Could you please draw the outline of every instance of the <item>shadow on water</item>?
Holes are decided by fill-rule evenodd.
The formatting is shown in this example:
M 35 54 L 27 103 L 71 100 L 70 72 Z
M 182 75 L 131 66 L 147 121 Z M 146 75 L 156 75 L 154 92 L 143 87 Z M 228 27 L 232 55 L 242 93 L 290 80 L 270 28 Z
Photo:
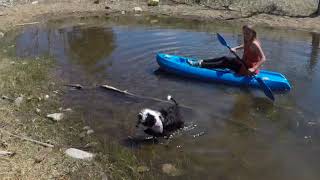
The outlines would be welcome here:
M 317 151 L 320 144 L 320 128 L 318 94 L 320 90 L 319 43 L 319 35 L 303 32 L 256 27 L 268 60 L 263 68 L 285 74 L 293 86 L 292 91 L 285 94 L 277 94 L 274 105 L 265 97 L 262 91 L 245 88 L 239 88 L 216 83 L 206 83 L 161 72 L 155 60 L 156 53 L 160 52 L 178 55 L 202 58 L 222 56 L 230 53 L 212 38 L 214 33 L 221 32 L 232 47 L 242 42 L 241 26 L 222 23 L 205 23 L 165 17 L 147 16 L 122 16 L 109 18 L 92 18 L 66 19 L 56 22 L 51 22 L 41 27 L 33 26 L 27 27 L 18 33 L 14 32 L 6 34 L 6 39 L 1 43 L 15 44 L 15 56 L 32 56 L 49 55 L 55 58 L 57 63 L 56 72 L 66 83 L 79 83 L 91 88 L 79 91 L 67 91 L 62 98 L 65 107 L 71 107 L 76 113 L 74 118 L 85 121 L 105 143 L 113 141 L 131 149 L 141 161 L 155 169 L 164 163 L 176 164 L 185 173 L 173 179 L 289 179 L 293 180 L 308 179 L 319 179 L 318 162 L 320 161 Z M 108 84 L 135 94 L 163 99 L 170 93 L 180 104 L 190 106 L 192 110 L 183 109 L 182 114 L 189 129 L 184 130 L 169 141 L 159 139 L 159 143 L 128 138 L 136 133 L 135 125 L 138 112 L 143 108 L 160 109 L 165 104 L 155 101 L 136 98 L 96 88 L 99 84 Z M 305 50 L 310 48 L 310 53 Z

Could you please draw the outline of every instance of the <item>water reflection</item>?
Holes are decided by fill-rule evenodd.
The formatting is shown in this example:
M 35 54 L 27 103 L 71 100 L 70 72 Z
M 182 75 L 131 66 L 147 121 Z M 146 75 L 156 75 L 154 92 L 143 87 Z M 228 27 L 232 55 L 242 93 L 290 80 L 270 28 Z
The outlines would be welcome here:
M 185 169 L 186 175 L 177 179 L 237 179 L 307 179 L 311 177 L 298 169 L 308 170 L 312 176 L 320 177 L 315 170 L 318 166 L 316 162 L 318 155 L 316 151 L 311 151 L 309 144 L 319 148 L 320 131 L 318 93 L 320 89 L 320 72 L 316 71 L 319 57 L 319 35 L 299 32 L 279 31 L 259 28 L 259 36 L 268 60 L 263 68 L 285 74 L 294 86 L 290 93 L 276 96 L 277 102 L 271 105 L 260 90 L 260 95 L 246 88 L 242 89 L 215 83 L 206 83 L 157 72 L 153 73 L 159 67 L 155 60 L 155 53 L 160 52 L 203 58 L 222 56 L 230 53 L 217 40 L 212 38 L 212 33 L 222 32 L 231 46 L 241 44 L 243 39 L 238 27 L 216 24 L 203 23 L 196 21 L 184 21 L 172 18 L 136 17 L 111 18 L 101 27 L 87 25 L 34 28 L 26 28 L 15 40 L 17 45 L 16 49 L 18 56 L 35 56 L 45 54 L 53 55 L 59 64 L 57 70 L 65 74 L 72 73 L 73 79 L 67 79 L 73 83 L 89 84 L 93 81 L 100 81 L 134 93 L 152 97 L 163 98 L 171 93 L 180 103 L 195 108 L 191 115 L 184 113 L 187 123 L 197 124 L 196 128 L 184 133 L 165 146 L 157 145 L 134 148 L 139 159 L 155 167 L 161 163 L 174 162 L 182 164 Z M 77 112 L 74 118 L 84 120 L 94 129 L 98 136 L 106 140 L 114 140 L 130 147 L 133 143 L 126 138 L 135 132 L 136 113 L 142 108 L 156 106 L 157 102 L 125 98 L 119 94 L 114 94 L 92 88 L 91 90 L 67 92 L 63 98 L 65 104 Z M 316 156 L 313 164 L 306 167 L 305 163 L 312 156 Z M 203 136 L 195 138 L 192 136 L 200 132 L 207 132 Z M 291 175 L 290 169 L 294 169 L 296 178 Z M 311 56 L 309 42 L 312 37 Z M 311 75 L 314 81 L 307 81 Z M 307 69 L 313 69 L 312 74 Z M 80 78 L 89 76 L 94 78 Z M 178 145 L 183 149 L 176 149 Z M 91 22 L 80 22 L 83 24 Z
M 67 38 L 67 43 L 64 47 L 69 47 L 69 51 L 67 51 L 70 60 L 77 64 L 81 65 L 84 69 L 90 73 L 99 72 L 106 70 L 106 66 L 103 61 L 112 53 L 115 48 L 114 38 L 113 33 L 111 28 L 96 28 L 98 27 L 84 28 L 74 27 L 71 31 L 66 34 Z
M 46 28 L 48 29 L 30 28 L 26 29 L 23 34 L 20 34 L 16 39 L 16 52 L 18 56 L 32 56 L 47 55 L 54 56 L 57 60 L 59 62 L 65 65 L 68 64 L 78 65 L 83 69 L 87 76 L 91 76 L 95 74 L 101 74 L 111 62 L 106 61 L 116 47 L 112 28 L 104 28 L 90 27 L 82 28 L 78 26 L 60 29 L 56 29 Z
M 312 46 L 310 58 L 310 62 L 309 67 L 311 71 L 313 70 L 316 65 L 318 61 L 319 54 L 320 42 L 320 34 L 316 33 L 312 33 L 312 43 L 311 47 Z

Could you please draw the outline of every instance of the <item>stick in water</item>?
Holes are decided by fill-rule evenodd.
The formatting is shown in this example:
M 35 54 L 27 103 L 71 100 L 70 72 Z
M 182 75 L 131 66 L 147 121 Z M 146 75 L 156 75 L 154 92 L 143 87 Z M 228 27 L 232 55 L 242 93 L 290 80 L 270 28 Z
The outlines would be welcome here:
M 152 100 L 161 102 L 170 103 L 169 101 L 160 99 L 157 98 L 144 96 L 131 93 L 130 92 L 121 90 L 112 86 L 106 85 L 101 85 L 101 87 L 105 89 L 110 90 L 121 93 L 127 95 L 128 95 L 139 98 L 144 99 Z M 181 107 L 192 110 L 194 109 L 188 106 L 182 105 L 178 105 Z

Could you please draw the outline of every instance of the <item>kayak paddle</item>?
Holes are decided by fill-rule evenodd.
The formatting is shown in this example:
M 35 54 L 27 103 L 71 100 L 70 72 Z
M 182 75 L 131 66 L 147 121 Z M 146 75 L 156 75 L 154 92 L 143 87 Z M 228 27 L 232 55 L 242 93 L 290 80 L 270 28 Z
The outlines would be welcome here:
M 266 96 L 273 101 L 275 100 L 274 96 L 271 90 L 263 80 L 255 75 L 253 75 L 253 76 L 259 84 L 261 89 L 262 89 Z M 240 60 L 241 63 L 248 69 L 247 65 L 245 63 L 235 52 L 231 51 L 231 47 L 230 47 L 222 36 L 218 33 L 217 32 L 217 37 L 220 43 L 224 46 L 228 48 L 232 53 L 233 54 L 235 55 L 238 60 Z

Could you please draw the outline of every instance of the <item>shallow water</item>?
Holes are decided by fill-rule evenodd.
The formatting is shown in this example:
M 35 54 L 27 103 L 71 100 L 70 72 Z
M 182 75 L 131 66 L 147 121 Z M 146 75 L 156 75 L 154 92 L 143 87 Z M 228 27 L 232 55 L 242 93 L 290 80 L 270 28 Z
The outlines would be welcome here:
M 155 55 L 159 52 L 201 58 L 207 58 L 228 55 L 227 49 L 221 46 L 215 37 L 216 32 L 221 32 L 232 47 L 242 41 L 240 26 L 221 23 L 212 23 L 153 16 L 125 16 L 118 17 L 67 19 L 51 22 L 45 25 L 25 27 L 18 36 L 8 34 L 7 43 L 15 43 L 15 55 L 24 57 L 46 55 L 53 56 L 57 62 L 57 74 L 67 82 L 83 84 L 87 88 L 81 91 L 68 91 L 64 97 L 64 105 L 77 111 L 79 120 L 85 120 L 104 141 L 114 141 L 133 150 L 141 162 L 150 166 L 158 179 L 167 179 L 165 175 L 157 174 L 162 163 L 174 163 L 183 173 L 173 179 L 293 179 L 320 179 L 319 165 L 320 129 L 319 95 L 320 90 L 319 41 L 320 35 L 303 32 L 257 27 L 258 33 L 268 60 L 262 68 L 283 73 L 289 80 L 293 88 L 289 93 L 275 95 L 277 101 L 272 105 L 260 91 L 192 80 L 175 76 L 158 71 Z M 162 107 L 164 103 L 143 99 L 128 97 L 95 87 L 101 84 L 107 84 L 136 94 L 164 99 L 169 93 L 181 104 L 192 107 L 193 110 L 182 108 L 182 114 L 189 128 L 176 134 L 173 139 L 154 145 L 133 143 L 126 137 L 135 135 L 135 125 L 137 112 L 144 107 Z

